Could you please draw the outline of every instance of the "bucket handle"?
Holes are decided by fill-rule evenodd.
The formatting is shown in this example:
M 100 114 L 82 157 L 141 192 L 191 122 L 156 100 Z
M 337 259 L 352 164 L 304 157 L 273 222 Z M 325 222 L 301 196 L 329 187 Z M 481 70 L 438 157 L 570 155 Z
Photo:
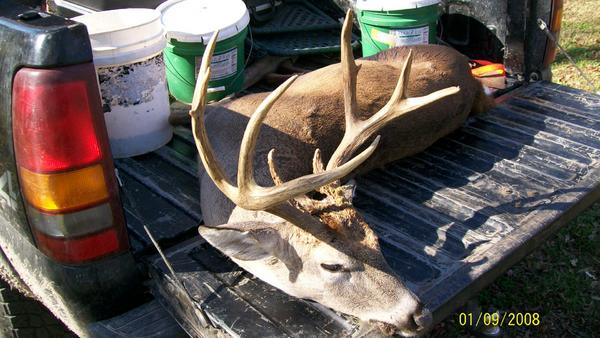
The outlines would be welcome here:
M 217 87 L 211 87 L 207 88 L 207 93 L 213 93 L 218 92 L 225 91 L 225 86 L 221 86 Z
M 262 11 L 260 11 L 256 8 L 260 6 L 251 6 L 248 8 L 251 14 L 251 18 L 253 19 L 254 23 L 259 25 L 263 24 L 272 19 L 275 15 L 277 10 L 275 0 L 269 0 L 269 5 L 268 10 L 263 13 L 259 13 Z
M 94 50 L 101 51 L 113 51 L 118 49 L 118 47 L 99 47 Z

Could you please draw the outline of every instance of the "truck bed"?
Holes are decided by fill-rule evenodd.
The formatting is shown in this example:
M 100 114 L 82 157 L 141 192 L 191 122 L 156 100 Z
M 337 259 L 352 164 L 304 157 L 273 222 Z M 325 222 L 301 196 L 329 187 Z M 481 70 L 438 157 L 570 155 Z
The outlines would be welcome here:
M 436 322 L 440 321 L 534 249 L 559 228 L 600 197 L 600 96 L 545 82 L 522 87 L 501 98 L 499 106 L 486 114 L 471 118 L 463 128 L 440 141 L 419 155 L 396 162 L 359 178 L 355 204 L 380 237 L 382 249 L 388 262 L 432 311 Z M 215 325 L 232 336 L 335 336 L 355 334 L 360 330 L 355 319 L 341 315 L 312 302 L 292 298 L 243 271 L 200 238 L 196 230 L 202 220 L 193 140 L 189 129 L 179 127 L 171 144 L 149 154 L 115 161 L 123 186 L 122 198 L 125 206 L 131 242 L 137 255 L 148 262 L 154 296 L 175 318 L 190 335 L 216 334 L 201 327 L 195 307 L 202 308 Z M 161 244 L 185 290 L 173 281 L 161 259 L 156 256 L 142 225 L 147 225 Z M 118 332 L 110 320 L 99 326 Z

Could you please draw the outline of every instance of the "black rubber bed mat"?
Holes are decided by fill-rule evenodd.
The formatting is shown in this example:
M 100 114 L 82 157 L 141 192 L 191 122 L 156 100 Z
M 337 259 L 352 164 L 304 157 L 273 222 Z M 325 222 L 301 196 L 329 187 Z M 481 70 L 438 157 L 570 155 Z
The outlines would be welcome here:
M 438 142 L 421 154 L 395 163 L 359 178 L 355 203 L 381 238 L 384 254 L 390 264 L 432 311 L 436 322 L 443 319 L 510 267 L 542 243 L 562 225 L 600 198 L 600 96 L 549 83 L 536 83 L 514 91 L 489 113 L 473 118 L 460 130 Z M 233 336 L 250 337 L 283 336 L 297 337 L 353 334 L 358 329 L 355 321 L 316 304 L 290 297 L 244 272 L 194 234 L 201 220 L 195 162 L 177 152 L 173 148 L 194 148 L 189 129 L 179 129 L 172 145 L 142 157 L 116 161 L 129 200 L 125 200 L 131 236 L 138 252 L 149 252 L 149 242 L 140 226 L 146 223 L 163 244 L 175 271 L 194 301 L 189 305 L 174 285 L 159 257 L 150 260 L 155 296 L 191 334 L 202 334 L 193 307 L 203 308 L 212 322 Z M 183 243 L 167 247 L 185 235 L 192 238 Z M 132 200 L 139 211 L 132 211 Z

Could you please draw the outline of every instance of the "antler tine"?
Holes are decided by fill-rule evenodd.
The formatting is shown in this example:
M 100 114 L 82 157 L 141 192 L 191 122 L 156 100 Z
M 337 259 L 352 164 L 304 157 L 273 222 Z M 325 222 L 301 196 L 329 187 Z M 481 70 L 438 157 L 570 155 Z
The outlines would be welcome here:
M 413 51 L 414 50 L 410 49 L 401 70 L 397 84 L 391 97 L 388 104 L 393 104 L 400 100 L 406 99 L 407 97 L 408 81 L 410 77 L 410 73 L 412 65 L 413 59 Z
M 421 97 L 407 98 L 408 83 L 413 57 L 412 49 L 408 54 L 402 67 L 398 81 L 390 100 L 376 113 L 367 120 L 361 120 L 357 118 L 356 83 L 356 76 L 359 68 L 355 65 L 352 55 L 352 49 L 350 43 L 352 12 L 348 10 L 343 29 L 341 55 L 346 128 L 342 140 L 327 164 L 327 171 L 337 167 L 346 161 L 360 145 L 392 120 L 442 98 L 456 93 L 460 90 L 458 86 L 449 87 Z
M 355 64 L 351 42 L 353 19 L 353 13 L 351 9 L 347 9 L 346 16 L 342 27 L 341 40 L 341 54 L 342 82 L 344 103 L 345 129 L 343 139 L 327 164 L 326 169 L 329 170 L 339 166 L 351 155 L 344 151 L 350 141 L 354 136 L 354 132 L 361 122 L 357 115 L 358 107 L 356 96 L 357 74 L 360 68 Z M 363 138 L 360 143 L 364 142 Z
M 199 152 L 200 157 L 207 172 L 220 190 L 228 197 L 235 194 L 236 189 L 227 178 L 222 167 L 215 157 L 212 147 L 208 138 L 204 124 L 204 114 L 206 103 L 206 92 L 211 71 L 210 68 L 210 62 L 216 44 L 216 40 L 219 32 L 217 30 L 209 41 L 203 57 L 202 62 L 194 92 L 192 107 L 190 111 L 192 130 L 197 148 Z
M 240 148 L 238 164 L 237 183 L 242 195 L 256 185 L 253 174 L 253 166 L 254 152 L 260 127 L 270 109 L 275 102 L 296 79 L 299 75 L 294 75 L 287 80 L 267 96 L 256 109 L 252 115 L 245 130 Z
M 313 173 L 317 173 L 324 172 L 325 170 L 322 158 L 320 149 L 318 148 L 317 148 L 314 153 L 312 164 L 313 169 Z
M 445 97 L 459 92 L 460 88 L 456 86 L 445 88 L 421 97 L 407 98 L 408 83 L 413 59 L 413 51 L 409 49 L 409 52 L 402 67 L 396 87 L 390 99 L 382 109 L 365 121 L 360 121 L 365 123 L 365 125 L 376 124 L 380 121 L 384 124 L 397 117 L 402 115 Z
M 275 163 L 274 158 L 275 149 L 271 149 L 267 155 L 268 163 L 270 174 L 275 185 L 279 185 L 283 184 L 283 181 L 278 173 L 278 169 Z
M 359 69 L 354 60 L 353 51 L 351 43 L 353 20 L 353 13 L 351 9 L 349 9 L 346 14 L 342 29 L 340 45 L 341 47 L 341 54 L 342 76 L 345 117 L 345 126 L 346 130 L 353 129 L 355 122 L 358 118 L 355 113 L 358 111 L 356 95 L 356 88 L 357 74 Z

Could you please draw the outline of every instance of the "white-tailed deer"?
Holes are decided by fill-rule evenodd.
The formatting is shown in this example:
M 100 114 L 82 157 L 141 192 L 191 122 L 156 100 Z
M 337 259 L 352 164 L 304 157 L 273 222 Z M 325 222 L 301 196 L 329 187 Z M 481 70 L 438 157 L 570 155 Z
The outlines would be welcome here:
M 253 94 L 214 109 L 205 117 L 206 91 L 210 74 L 210 62 L 217 34 L 213 36 L 204 53 L 191 111 L 193 133 L 205 171 L 201 173 L 201 202 L 205 225 L 200 227 L 200 234 L 211 244 L 255 276 L 293 296 L 310 299 L 341 312 L 378 323 L 385 333 L 418 334 L 431 323 L 431 315 L 387 264 L 380 250 L 377 237 L 352 205 L 353 186 L 341 181 L 360 167 L 375 166 L 422 150 L 463 123 L 482 88 L 470 75 L 466 58 L 455 52 L 445 51 L 442 57 L 453 64 L 447 66 L 441 85 L 416 74 L 417 83 L 431 83 L 418 98 L 411 94 L 409 83 L 413 55 L 409 51 L 400 67 L 385 60 L 362 60 L 356 66 L 350 44 L 352 13 L 348 12 L 343 28 L 341 65 L 335 65 L 298 77 L 291 78 L 270 94 Z M 436 60 L 429 60 L 430 64 L 418 63 L 418 69 L 436 68 Z M 322 160 L 324 156 L 329 159 L 325 166 Z

